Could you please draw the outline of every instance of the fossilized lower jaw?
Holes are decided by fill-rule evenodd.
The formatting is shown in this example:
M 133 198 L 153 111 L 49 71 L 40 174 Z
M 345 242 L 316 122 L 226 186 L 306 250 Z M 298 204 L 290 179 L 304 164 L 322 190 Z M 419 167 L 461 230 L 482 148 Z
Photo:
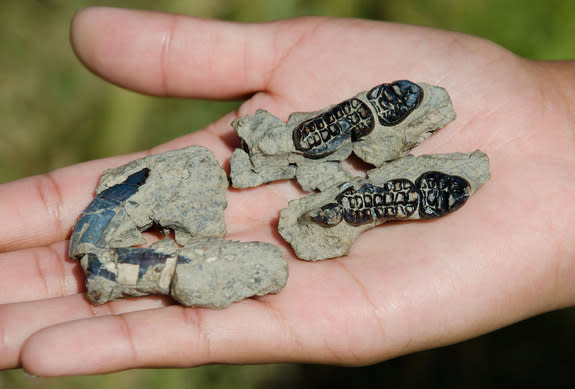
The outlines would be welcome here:
M 382 126 L 392 126 L 401 122 L 414 110 L 418 107 L 423 98 L 423 89 L 415 83 L 406 80 L 402 80 L 391 83 L 378 85 L 365 94 L 374 111 L 370 109 L 368 105 L 359 98 L 351 98 L 340 103 L 325 111 L 321 112 L 316 116 L 301 122 L 293 131 L 293 138 L 295 149 L 301 152 L 306 158 L 320 158 L 333 153 L 346 139 L 358 140 L 372 132 L 375 126 L 375 115 Z
M 455 115 L 448 93 L 442 88 L 422 83 L 418 84 L 405 80 L 381 84 L 336 104 L 314 112 L 292 112 L 286 124 L 265 110 L 259 110 L 253 115 L 246 115 L 231 123 L 245 146 L 235 151 L 230 162 L 230 181 L 235 188 L 245 188 L 294 177 L 305 191 L 324 190 L 330 184 L 345 182 L 352 176 L 341 166 L 335 166 L 353 153 L 362 160 L 376 167 L 402 156 L 437 130 L 454 119 Z
M 463 206 L 471 195 L 477 191 L 489 178 L 489 164 L 487 156 L 482 152 L 476 151 L 472 153 L 460 153 L 414 156 L 410 155 L 369 171 L 366 178 L 357 177 L 349 180 L 346 184 L 333 186 L 321 192 L 290 201 L 287 208 L 281 211 L 278 228 L 281 236 L 291 245 L 299 258 L 312 261 L 346 255 L 354 241 L 363 231 L 373 228 L 388 221 L 398 221 L 438 218 L 452 213 Z

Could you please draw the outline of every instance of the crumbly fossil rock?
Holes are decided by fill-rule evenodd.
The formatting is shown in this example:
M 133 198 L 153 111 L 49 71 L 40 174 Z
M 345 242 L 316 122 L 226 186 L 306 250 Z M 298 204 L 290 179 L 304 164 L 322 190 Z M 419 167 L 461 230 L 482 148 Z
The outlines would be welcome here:
M 392 220 L 406 220 L 429 219 L 443 216 L 460 208 L 490 177 L 488 157 L 482 152 L 476 151 L 472 153 L 458 153 L 416 156 L 410 155 L 369 171 L 366 178 L 357 177 L 331 187 L 321 192 L 290 201 L 288 207 L 280 212 L 279 233 L 292 246 L 298 258 L 313 261 L 346 255 L 353 243 L 362 232 Z
M 146 167 L 150 171 L 145 183 L 123 206 L 128 217 L 122 219 L 129 225 L 118 227 L 124 233 L 110 235 L 107 243 L 111 247 L 122 247 L 146 243 L 137 231 L 147 229 L 155 225 L 174 231 L 175 241 L 183 246 L 190 238 L 201 236 L 212 237 L 216 236 L 223 237 L 226 232 L 224 218 L 224 211 L 227 205 L 226 196 L 228 181 L 225 173 L 209 150 L 198 146 L 191 146 L 186 148 L 167 152 L 138 159 L 117 168 L 106 170 L 103 174 L 96 191 L 98 193 L 125 180 L 129 175 Z M 131 221 L 136 225 L 137 229 L 132 228 Z
M 270 244 L 258 242 L 233 242 L 221 238 L 225 233 L 223 212 L 226 205 L 227 178 L 209 150 L 198 146 L 192 146 L 187 148 L 147 157 L 105 172 L 98 187 L 96 197 L 83 212 L 74 229 L 70 239 L 69 256 L 80 261 L 86 275 L 87 297 L 91 302 L 98 304 L 128 296 L 143 296 L 153 294 L 168 294 L 184 305 L 215 308 L 223 308 L 236 301 L 256 295 L 279 292 L 285 284 L 287 277 L 287 265 L 279 250 Z M 168 238 L 159 241 L 148 247 L 133 247 L 147 242 L 140 233 L 154 226 L 163 232 L 174 231 L 175 241 Z
M 278 248 L 268 243 L 256 242 L 245 243 L 215 238 L 204 238 L 191 241 L 181 250 L 172 285 L 171 295 L 182 304 L 215 308 L 223 308 L 234 302 L 248 297 L 279 292 L 286 282 L 288 272 L 287 265 Z
M 268 243 L 258 242 L 240 242 L 215 238 L 193 238 L 182 249 L 170 239 L 162 240 L 147 248 L 128 248 L 102 249 L 98 255 L 86 254 L 81 259 L 81 264 L 87 277 L 87 297 L 92 303 L 99 304 L 129 296 L 145 296 L 155 294 L 169 295 L 183 305 L 196 307 L 215 308 L 224 308 L 237 301 L 254 296 L 278 293 L 286 284 L 288 273 L 287 264 L 278 248 Z
M 335 183 L 343 182 L 351 178 L 350 174 L 341 167 L 339 162 L 349 157 L 352 152 L 364 161 L 377 166 L 402 156 L 437 130 L 455 119 L 455 114 L 449 96 L 443 88 L 422 83 L 417 84 L 404 80 L 382 84 L 342 102 L 319 111 L 306 113 L 293 113 L 286 124 L 265 110 L 259 110 L 253 115 L 247 115 L 236 120 L 232 124 L 241 140 L 242 148 L 234 151 L 231 160 L 230 180 L 235 188 L 246 188 L 277 180 L 295 178 L 305 191 L 323 190 Z
M 174 271 L 178 263 L 179 246 L 173 240 L 165 239 L 145 248 L 100 248 L 97 253 L 92 252 L 84 254 L 79 257 L 81 265 L 86 276 L 87 299 L 95 304 L 102 304 L 125 297 L 155 295 L 160 294 L 167 295 L 171 294 L 171 288 Z

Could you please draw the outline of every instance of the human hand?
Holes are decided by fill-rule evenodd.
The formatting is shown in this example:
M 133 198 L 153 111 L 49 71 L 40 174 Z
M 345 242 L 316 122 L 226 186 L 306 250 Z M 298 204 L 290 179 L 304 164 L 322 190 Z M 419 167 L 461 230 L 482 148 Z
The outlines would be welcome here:
M 22 366 L 31 373 L 41 375 L 92 374 L 138 367 L 189 366 L 215 362 L 240 363 L 298 361 L 353 365 L 372 363 L 410 352 L 460 341 L 545 311 L 574 304 L 575 295 L 573 284 L 575 246 L 570 221 L 575 219 L 575 209 L 571 201 L 575 193 L 572 95 L 569 86 L 575 76 L 572 62 L 547 63 L 524 60 L 487 41 L 457 33 L 372 21 L 307 18 L 257 24 L 240 24 L 145 12 L 95 8 L 81 11 L 73 21 L 72 41 L 80 59 L 102 77 L 130 89 L 154 95 L 222 99 L 252 94 L 237 112 L 230 113 L 209 127 L 151 150 L 155 153 L 195 144 L 207 146 L 225 166 L 237 141 L 229 122 L 261 107 L 285 119 L 291 111 L 312 111 L 342 100 L 382 82 L 405 79 L 443 86 L 450 93 L 458 118 L 416 149 L 417 154 L 482 150 L 490 156 L 492 178 L 460 211 L 430 223 L 389 223 L 362 234 L 347 257 L 315 263 L 298 261 L 276 231 L 278 214 L 289 200 L 303 195 L 292 182 L 279 182 L 248 190 L 229 191 L 226 219 L 230 240 L 272 242 L 281 248 L 289 263 L 290 277 L 281 294 L 244 300 L 222 311 L 181 307 L 162 297 L 133 298 L 94 307 L 85 300 L 82 274 L 78 263 L 66 259 L 67 238 L 82 209 L 91 201 L 99 175 L 105 169 L 141 157 L 143 153 L 89 162 L 0 186 L 0 213 L 5 221 L 0 227 L 0 304 L 0 367 Z

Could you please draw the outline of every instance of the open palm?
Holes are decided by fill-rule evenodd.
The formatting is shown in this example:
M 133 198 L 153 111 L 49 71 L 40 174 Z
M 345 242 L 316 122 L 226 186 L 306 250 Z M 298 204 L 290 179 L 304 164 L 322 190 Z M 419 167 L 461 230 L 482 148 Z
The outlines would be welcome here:
M 345 364 L 364 364 L 469 338 L 544 311 L 570 305 L 574 302 L 575 248 L 570 220 L 575 220 L 575 168 L 574 118 L 567 105 L 566 77 L 570 77 L 570 63 L 536 63 L 522 59 L 489 42 L 457 33 L 371 21 L 307 18 L 260 24 L 238 24 L 179 16 L 100 8 L 84 10 L 74 19 L 72 39 L 79 57 L 89 68 L 114 83 L 148 94 L 194 98 L 228 98 L 251 95 L 241 108 L 202 130 L 153 149 L 154 153 L 196 144 L 210 148 L 225 167 L 237 141 L 229 122 L 262 107 L 284 119 L 293 111 L 311 111 L 348 98 L 379 83 L 405 79 L 439 85 L 449 91 L 459 118 L 414 150 L 419 154 L 483 150 L 490 156 L 492 179 L 458 212 L 433 222 L 389 223 L 361 235 L 348 256 L 316 263 L 300 262 L 277 233 L 277 217 L 289 200 L 303 195 L 292 182 L 279 182 L 252 189 L 229 191 L 226 218 L 229 239 L 272 242 L 281 248 L 289 264 L 290 278 L 281 294 L 245 300 L 223 310 L 182 308 L 163 297 L 134 298 L 93 307 L 85 298 L 80 266 L 66 258 L 67 238 L 82 209 L 91 201 L 100 172 L 144 155 L 137 154 L 89 162 L 0 186 L 0 250 L 0 366 L 7 368 L 21 365 L 34 374 L 49 375 L 98 373 L 144 366 L 189 366 L 213 362 L 238 363 L 297 361 Z

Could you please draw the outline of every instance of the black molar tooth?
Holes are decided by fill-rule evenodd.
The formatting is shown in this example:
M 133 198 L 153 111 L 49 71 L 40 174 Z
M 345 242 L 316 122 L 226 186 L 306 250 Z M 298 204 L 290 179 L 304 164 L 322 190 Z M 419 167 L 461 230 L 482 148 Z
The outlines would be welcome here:
M 344 220 L 349 224 L 358 226 L 364 224 L 373 222 L 376 220 L 404 218 L 411 216 L 417 208 L 418 202 L 418 196 L 415 186 L 410 180 L 403 179 L 389 181 L 380 186 L 369 184 L 364 184 L 360 188 L 356 189 L 352 186 L 345 189 L 335 197 L 336 202 L 341 208 Z M 387 200 L 389 204 L 382 205 Z
M 358 99 L 353 99 L 342 102 L 331 109 L 301 123 L 295 128 L 292 135 L 295 148 L 308 158 L 321 158 L 335 152 L 346 140 L 351 138 L 354 140 L 366 135 L 372 131 L 375 125 L 375 120 L 365 103 Z M 323 141 L 317 139 L 318 133 L 322 129 L 327 129 L 330 136 L 323 139 Z M 311 147 L 307 147 L 304 141 L 308 132 L 314 135 L 314 141 L 309 143 Z M 364 118 L 359 112 L 367 112 Z
M 430 219 L 440 217 L 455 211 L 466 203 L 471 187 L 470 183 L 464 178 L 435 171 L 431 171 L 423 174 L 417 179 L 415 184 L 420 195 L 419 214 L 422 219 Z
M 388 84 L 382 84 L 371 89 L 367 94 L 368 100 L 377 112 L 379 123 L 385 126 L 392 126 L 397 124 L 404 120 L 409 114 L 419 106 L 423 97 L 423 89 L 415 83 L 405 80 L 401 80 Z

